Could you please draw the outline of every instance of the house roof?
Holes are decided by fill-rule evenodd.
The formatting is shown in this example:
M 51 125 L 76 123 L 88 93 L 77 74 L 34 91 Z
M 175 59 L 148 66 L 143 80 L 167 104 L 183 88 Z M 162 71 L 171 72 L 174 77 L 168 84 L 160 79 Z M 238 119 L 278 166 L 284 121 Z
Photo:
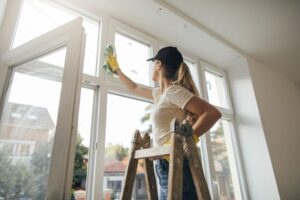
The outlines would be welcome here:
M 104 171 L 106 173 L 125 173 L 126 169 L 128 165 L 129 159 L 128 157 L 124 157 L 121 161 L 118 161 L 114 159 L 110 158 L 105 158 Z M 137 168 L 137 174 L 144 173 L 144 164 L 142 160 L 139 160 Z
M 137 167 L 137 174 L 140 173 L 144 173 L 144 164 L 143 159 L 139 159 Z M 121 162 L 127 166 L 129 162 L 129 157 L 127 156 L 123 158 Z
M 126 167 L 128 167 L 119 161 L 115 161 L 117 162 L 111 163 L 109 164 L 104 166 L 104 172 L 107 173 L 122 173 L 126 171 Z

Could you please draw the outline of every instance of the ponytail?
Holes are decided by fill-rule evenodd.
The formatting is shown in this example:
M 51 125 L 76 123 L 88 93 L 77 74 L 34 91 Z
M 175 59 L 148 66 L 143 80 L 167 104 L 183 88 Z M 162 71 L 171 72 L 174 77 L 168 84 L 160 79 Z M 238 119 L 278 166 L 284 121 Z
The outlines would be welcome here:
M 199 94 L 196 87 L 191 75 L 189 68 L 185 62 L 182 62 L 174 77 L 175 80 L 172 81 L 172 84 L 179 85 L 187 89 L 191 92 L 197 96 L 199 96 Z M 198 116 L 190 112 L 186 111 L 187 113 L 187 118 L 193 125 Z
M 197 96 L 199 96 L 197 89 L 191 75 L 188 67 L 186 63 L 184 62 L 182 62 L 174 78 L 175 80 L 172 81 L 172 84 L 179 85 L 183 87 L 184 87 Z

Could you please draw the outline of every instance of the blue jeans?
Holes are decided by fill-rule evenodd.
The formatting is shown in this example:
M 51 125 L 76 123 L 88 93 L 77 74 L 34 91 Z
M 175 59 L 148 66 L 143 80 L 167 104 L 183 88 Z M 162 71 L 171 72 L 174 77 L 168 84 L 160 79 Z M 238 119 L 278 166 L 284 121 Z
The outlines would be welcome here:
M 159 181 L 160 188 L 159 195 L 159 200 L 167 200 L 168 188 L 168 180 L 169 166 L 169 162 L 165 159 L 155 160 L 155 168 Z M 184 157 L 183 168 L 183 178 L 182 199 L 185 200 L 198 200 L 197 195 L 193 181 L 190 169 L 188 164 L 188 160 Z

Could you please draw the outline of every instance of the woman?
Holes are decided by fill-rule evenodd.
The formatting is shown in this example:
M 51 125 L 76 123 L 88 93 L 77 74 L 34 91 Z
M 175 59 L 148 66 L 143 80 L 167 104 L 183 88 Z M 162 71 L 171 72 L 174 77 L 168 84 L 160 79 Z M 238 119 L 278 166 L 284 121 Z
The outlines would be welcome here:
M 221 113 L 213 106 L 199 97 L 196 88 L 186 64 L 184 63 L 182 55 L 176 47 L 169 46 L 159 50 L 155 57 L 148 59 L 148 61 L 153 61 L 153 69 L 152 80 L 158 83 L 159 87 L 152 89 L 140 87 L 123 73 L 122 72 L 115 57 L 111 54 L 107 55 L 107 60 L 112 70 L 116 72 L 122 82 L 132 93 L 149 99 L 153 99 L 153 104 L 151 116 L 153 132 L 154 146 L 162 146 L 170 143 L 170 134 L 168 133 L 170 128 L 170 123 L 173 118 L 176 118 L 182 121 L 187 118 L 193 125 L 194 139 L 197 143 L 198 138 L 212 127 L 221 117 Z M 159 199 L 163 200 L 167 199 L 168 173 L 169 165 L 168 158 L 166 157 L 156 161 L 155 168 L 159 179 L 160 189 Z M 197 199 L 197 196 L 187 159 L 185 157 L 183 165 L 183 199 L 190 200 Z

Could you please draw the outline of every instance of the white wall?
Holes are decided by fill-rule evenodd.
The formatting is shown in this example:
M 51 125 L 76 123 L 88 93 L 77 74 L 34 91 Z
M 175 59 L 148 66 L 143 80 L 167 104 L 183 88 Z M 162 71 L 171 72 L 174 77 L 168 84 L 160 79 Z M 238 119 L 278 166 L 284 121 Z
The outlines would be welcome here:
M 252 78 L 254 90 L 257 101 L 260 114 L 270 155 L 272 161 L 274 172 L 276 178 L 281 199 L 295 200 L 300 198 L 300 161 L 299 157 L 300 137 L 300 89 L 285 77 L 250 58 L 248 61 L 250 72 Z
M 230 88 L 235 111 L 236 129 L 242 157 L 248 189 L 250 199 L 257 200 L 275 200 L 280 199 L 277 188 L 272 166 L 266 141 L 257 104 L 249 71 L 247 62 L 243 57 L 235 61 L 227 70 Z
M 3 19 L 4 13 L 6 8 L 6 4 L 7 0 L 0 0 L 0 27 L 1 27 Z

